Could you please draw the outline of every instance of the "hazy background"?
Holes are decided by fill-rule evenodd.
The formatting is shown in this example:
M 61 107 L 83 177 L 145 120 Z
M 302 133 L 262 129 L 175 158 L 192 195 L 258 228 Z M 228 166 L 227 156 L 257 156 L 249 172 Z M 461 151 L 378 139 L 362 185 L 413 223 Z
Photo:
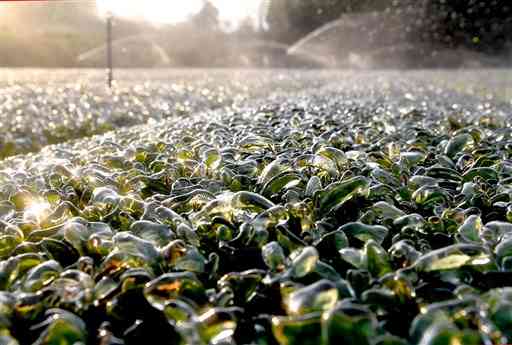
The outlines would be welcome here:
M 199 1 L 199 9 L 181 20 L 165 21 L 149 21 L 131 16 L 116 16 L 114 28 L 114 62 L 120 67 L 290 67 L 362 68 L 496 67 L 511 66 L 512 6 L 508 0 L 263 0 L 251 0 L 245 12 L 237 12 L 237 17 L 225 15 L 228 1 L 224 1 L 221 12 L 216 6 L 214 1 Z M 50 1 L 37 3 L 14 3 L 0 2 L 0 67 L 105 67 L 105 45 L 106 28 L 104 14 L 95 1 Z M 245 0 L 232 0 L 240 5 Z

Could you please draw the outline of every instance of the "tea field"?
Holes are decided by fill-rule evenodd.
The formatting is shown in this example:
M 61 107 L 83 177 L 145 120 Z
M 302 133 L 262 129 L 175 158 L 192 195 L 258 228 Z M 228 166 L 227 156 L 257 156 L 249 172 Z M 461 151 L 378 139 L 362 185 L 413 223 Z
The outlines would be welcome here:
M 231 344 L 286 345 L 304 344 L 423 345 L 452 344 L 504 344 L 512 342 L 512 83 L 509 70 L 444 71 L 319 71 L 145 70 L 119 71 L 114 89 L 105 88 L 103 71 L 1 70 L 0 75 L 0 271 L 0 344 L 140 344 L 156 338 L 162 344 Z

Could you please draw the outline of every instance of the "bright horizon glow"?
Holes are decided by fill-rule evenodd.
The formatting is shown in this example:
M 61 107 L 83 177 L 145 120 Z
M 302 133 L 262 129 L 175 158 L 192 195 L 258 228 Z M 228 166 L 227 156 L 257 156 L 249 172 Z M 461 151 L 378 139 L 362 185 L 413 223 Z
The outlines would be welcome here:
M 186 20 L 191 16 L 199 12 L 203 5 L 203 0 L 103 0 L 97 0 L 97 4 L 100 14 L 104 15 L 109 11 L 118 16 L 130 18 L 139 18 L 156 23 L 178 23 Z M 210 0 L 218 8 L 221 22 L 231 25 L 237 25 L 243 20 L 248 17 L 256 21 L 258 17 L 258 11 L 262 0 Z

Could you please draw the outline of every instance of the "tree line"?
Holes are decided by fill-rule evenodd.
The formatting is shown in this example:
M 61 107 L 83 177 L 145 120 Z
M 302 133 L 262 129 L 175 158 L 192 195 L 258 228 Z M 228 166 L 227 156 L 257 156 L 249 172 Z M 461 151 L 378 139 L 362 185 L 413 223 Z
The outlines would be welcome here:
M 506 0 L 338 0 L 267 0 L 267 9 L 266 20 L 268 24 L 268 36 L 280 41 L 290 43 L 323 25 L 344 15 L 363 12 L 378 11 L 391 14 L 413 7 L 417 9 L 415 20 L 420 24 L 415 34 L 416 40 L 451 47 L 464 47 L 489 52 L 494 52 L 504 49 L 507 42 L 512 39 L 512 3 Z
M 376 12 L 384 16 L 392 16 L 398 13 L 411 13 L 409 22 L 415 23 L 414 28 L 404 27 L 410 41 L 447 49 L 463 48 L 491 55 L 501 54 L 509 48 L 512 34 L 512 6 L 508 0 L 262 0 L 259 24 L 248 18 L 233 30 L 225 30 L 219 18 L 219 12 L 211 1 L 205 0 L 203 10 L 180 24 L 155 26 L 149 23 L 116 18 L 114 29 L 114 39 L 123 42 L 115 46 L 116 63 L 126 67 L 176 66 L 203 67 L 230 67 L 251 66 L 288 67 L 309 66 L 306 61 L 286 56 L 284 48 L 324 25 L 344 16 L 355 14 Z M 104 54 L 101 48 L 105 41 L 105 21 L 98 17 L 94 2 L 49 2 L 37 5 L 3 5 L 0 25 L 0 66 L 79 67 L 102 67 L 104 63 Z M 78 58 L 92 50 L 85 60 Z M 273 42 L 273 44 L 261 44 L 261 42 Z

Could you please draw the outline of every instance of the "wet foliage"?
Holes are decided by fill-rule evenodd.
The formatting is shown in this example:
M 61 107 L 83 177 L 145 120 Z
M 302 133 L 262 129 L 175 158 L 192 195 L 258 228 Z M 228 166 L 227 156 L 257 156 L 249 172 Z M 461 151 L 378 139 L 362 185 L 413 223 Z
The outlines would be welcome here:
M 0 93 L 0 158 L 41 150 L 44 146 L 107 132 L 122 127 L 127 127 L 177 116 L 186 116 L 198 111 L 235 106 L 248 99 L 267 95 L 269 90 L 282 89 L 288 90 L 313 83 L 311 76 L 292 74 L 282 74 L 282 78 L 276 78 L 274 73 L 241 72 L 232 74 L 218 72 L 186 71 L 132 72 L 120 71 L 115 75 L 121 80 L 111 91 L 105 87 L 104 74 L 97 71 L 61 73 L 57 70 L 51 78 L 44 70 L 15 71 L 0 70 L 2 89 Z M 139 82 L 142 74 L 147 82 Z
M 0 163 L 0 341 L 7 344 L 140 344 L 156 338 L 167 344 L 255 344 L 282 345 L 305 344 L 502 344 L 512 341 L 512 285 L 511 281 L 512 257 L 512 131 L 506 115 L 511 105 L 483 101 L 477 97 L 414 82 L 415 77 L 383 74 L 378 78 L 374 75 L 345 76 L 318 90 L 280 94 L 246 103 L 241 109 L 221 109 L 128 128 L 83 140 L 46 147 L 40 153 L 10 158 Z

